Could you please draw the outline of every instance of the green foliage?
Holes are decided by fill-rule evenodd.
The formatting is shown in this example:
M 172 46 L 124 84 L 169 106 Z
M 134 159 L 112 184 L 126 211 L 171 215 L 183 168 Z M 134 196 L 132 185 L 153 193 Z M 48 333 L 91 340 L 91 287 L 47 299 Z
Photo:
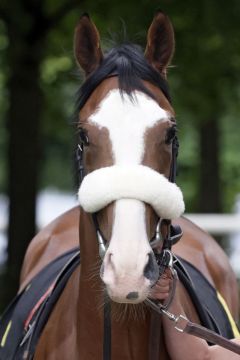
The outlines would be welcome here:
M 223 186 L 224 203 L 226 211 L 232 210 L 236 195 L 236 194 L 240 193 L 240 160 L 239 151 L 240 145 L 239 141 L 240 123 L 239 113 L 240 109 L 239 103 L 240 97 L 234 99 L 235 101 L 229 100 L 229 112 L 222 117 L 221 126 L 222 134 L 221 132 L 222 140 L 221 163 Z
M 7 64 L 5 56 L 5 51 L 8 45 L 8 38 L 6 33 L 6 29 L 4 23 L 0 20 L 0 193 L 6 191 L 6 166 L 7 168 L 6 159 L 6 153 L 7 135 L 7 131 L 5 121 L 5 117 L 8 101 L 6 84 L 7 80 L 7 70 L 8 72 Z
M 40 186 L 43 187 L 51 185 L 67 190 L 71 189 L 73 185 L 73 160 L 74 123 L 73 119 L 74 107 L 74 99 L 77 87 L 77 76 L 73 75 L 75 66 L 72 53 L 64 51 L 60 47 L 52 53 L 44 59 L 41 69 L 41 85 L 44 92 L 45 104 L 42 121 L 42 136 L 43 140 L 42 149 L 43 149 L 42 162 L 41 179 Z

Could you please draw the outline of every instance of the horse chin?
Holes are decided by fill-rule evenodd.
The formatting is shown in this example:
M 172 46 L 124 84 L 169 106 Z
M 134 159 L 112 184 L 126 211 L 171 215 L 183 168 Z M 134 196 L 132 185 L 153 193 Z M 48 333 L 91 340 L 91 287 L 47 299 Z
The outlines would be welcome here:
M 145 300 L 139 300 L 141 299 L 135 300 L 127 300 L 126 298 L 122 298 L 111 296 L 111 298 L 110 296 L 111 300 L 117 303 L 122 304 L 138 304 L 143 302 Z
M 121 304 L 139 304 L 144 302 L 148 296 L 149 294 L 149 288 L 148 288 L 145 290 L 137 291 L 133 291 L 121 293 L 118 291 L 114 291 L 108 287 L 107 288 L 107 292 L 109 297 L 113 302 Z

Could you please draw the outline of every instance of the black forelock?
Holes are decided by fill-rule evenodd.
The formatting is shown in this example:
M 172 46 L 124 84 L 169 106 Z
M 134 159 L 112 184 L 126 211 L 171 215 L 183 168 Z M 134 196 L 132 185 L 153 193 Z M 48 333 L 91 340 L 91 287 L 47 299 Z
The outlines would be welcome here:
M 139 46 L 132 44 L 122 44 L 111 49 L 104 57 L 98 68 L 88 77 L 80 88 L 77 95 L 77 112 L 81 109 L 97 86 L 105 79 L 112 76 L 118 76 L 119 85 L 119 89 L 121 93 L 125 92 L 131 97 L 133 90 L 139 90 L 151 97 L 154 98 L 154 94 L 150 90 L 146 88 L 142 80 L 147 81 L 161 89 L 161 90 L 171 104 L 171 101 L 168 85 L 166 80 L 147 62 L 141 49 Z

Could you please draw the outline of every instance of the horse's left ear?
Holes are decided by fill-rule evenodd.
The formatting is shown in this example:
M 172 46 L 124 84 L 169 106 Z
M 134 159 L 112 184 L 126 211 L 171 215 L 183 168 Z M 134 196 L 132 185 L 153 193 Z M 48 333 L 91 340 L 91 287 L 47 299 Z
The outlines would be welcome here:
M 158 11 L 153 20 L 148 31 L 147 38 L 147 44 L 145 52 L 145 56 L 149 63 L 161 73 L 165 78 L 167 71 L 167 67 L 170 63 L 173 56 L 175 46 L 174 35 L 173 27 L 168 17 L 162 12 Z
M 89 75 L 98 67 L 102 60 L 103 56 L 102 51 L 100 45 L 100 38 L 99 33 L 95 25 L 91 20 L 88 14 L 83 14 L 75 30 L 74 43 L 74 51 L 76 60 L 78 64 L 84 71 L 87 77 Z

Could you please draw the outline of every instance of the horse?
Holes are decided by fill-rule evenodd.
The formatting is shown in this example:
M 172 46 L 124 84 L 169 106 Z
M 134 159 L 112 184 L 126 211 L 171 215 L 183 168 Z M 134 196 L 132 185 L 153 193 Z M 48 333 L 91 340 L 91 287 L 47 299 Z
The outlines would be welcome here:
M 144 303 L 158 277 L 158 269 L 150 240 L 154 239 L 160 219 L 172 219 L 172 224 L 179 224 L 183 230 L 183 237 L 174 247 L 174 253 L 195 266 L 222 296 L 236 320 L 238 315 L 238 293 L 236 280 L 226 255 L 213 238 L 181 215 L 184 209 L 184 203 L 180 189 L 169 181 L 173 159 L 172 143 L 176 135 L 176 120 L 167 85 L 167 69 L 174 54 L 174 33 L 172 24 L 167 16 L 159 11 L 155 15 L 148 31 L 145 54 L 134 44 L 124 44 L 114 47 L 105 56 L 101 49 L 99 32 L 87 13 L 82 16 L 75 30 L 74 45 L 76 61 L 87 77 L 79 93 L 78 108 L 79 112 L 78 129 L 80 136 L 81 163 L 80 170 L 85 172 L 79 191 L 80 207 L 75 207 L 59 217 L 39 233 L 31 242 L 26 254 L 21 274 L 20 291 L 25 288 L 32 278 L 54 259 L 76 246 L 80 246 L 81 263 L 71 275 L 43 330 L 37 345 L 34 360 L 68 359 L 95 360 L 102 359 L 102 350 L 104 339 L 104 302 L 109 301 L 112 305 L 111 328 L 111 358 L 115 360 L 145 360 L 149 358 L 149 339 L 156 337 L 160 346 L 156 359 L 171 359 L 162 330 L 158 335 L 151 329 L 151 312 Z M 180 301 L 186 315 L 193 321 L 200 323 L 196 308 L 185 288 L 181 286 Z M 157 320 L 161 325 L 161 316 Z M 100 258 L 98 240 L 100 244 Z

